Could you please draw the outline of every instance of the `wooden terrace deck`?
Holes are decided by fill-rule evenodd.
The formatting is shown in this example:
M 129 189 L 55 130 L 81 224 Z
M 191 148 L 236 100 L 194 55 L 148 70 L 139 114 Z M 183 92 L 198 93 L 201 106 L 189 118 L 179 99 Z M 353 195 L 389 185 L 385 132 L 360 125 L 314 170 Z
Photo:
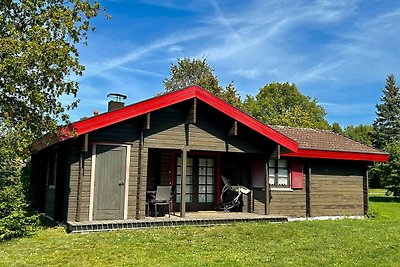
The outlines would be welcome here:
M 251 213 L 234 212 L 224 213 L 226 212 L 209 211 L 205 212 L 187 212 L 185 217 L 181 218 L 178 213 L 169 217 L 166 215 L 162 217 L 146 217 L 141 220 L 118 220 L 71 222 L 67 222 L 67 231 L 75 233 L 91 232 L 106 231 L 124 229 L 141 229 L 151 227 L 177 227 L 186 225 L 199 226 L 208 226 L 226 224 L 231 224 L 237 222 L 259 222 L 263 221 L 270 222 L 287 222 L 289 218 L 281 216 L 270 216 Z

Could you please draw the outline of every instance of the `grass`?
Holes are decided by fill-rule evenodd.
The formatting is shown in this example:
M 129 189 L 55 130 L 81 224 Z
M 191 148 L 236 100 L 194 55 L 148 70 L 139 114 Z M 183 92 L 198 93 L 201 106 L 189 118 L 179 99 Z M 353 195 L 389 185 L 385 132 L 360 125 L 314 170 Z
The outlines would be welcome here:
M 10 241 L 0 244 L 0 266 L 178 266 L 355 266 L 398 266 L 400 261 L 400 203 L 394 202 L 381 191 L 372 191 L 370 202 L 371 219 L 360 220 L 318 221 L 294 222 L 283 224 L 257 223 L 240 223 L 228 226 L 202 227 L 190 227 L 121 231 L 85 234 L 66 234 L 63 228 L 51 227 L 39 231 L 33 236 Z

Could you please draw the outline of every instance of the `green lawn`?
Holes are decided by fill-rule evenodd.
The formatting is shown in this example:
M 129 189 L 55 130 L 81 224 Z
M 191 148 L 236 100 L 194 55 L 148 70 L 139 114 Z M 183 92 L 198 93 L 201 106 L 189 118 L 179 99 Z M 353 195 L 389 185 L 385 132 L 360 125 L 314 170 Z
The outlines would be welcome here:
M 373 218 L 362 220 L 320 221 L 294 222 L 282 224 L 258 223 L 243 223 L 227 226 L 203 227 L 190 227 L 121 231 L 85 234 L 66 234 L 63 228 L 51 228 L 39 231 L 33 236 L 0 244 L 0 266 L 7 266 L 130 266 L 287 266 L 400 266 L 400 203 L 394 202 L 380 191 L 373 190 L 371 195 L 370 210 Z

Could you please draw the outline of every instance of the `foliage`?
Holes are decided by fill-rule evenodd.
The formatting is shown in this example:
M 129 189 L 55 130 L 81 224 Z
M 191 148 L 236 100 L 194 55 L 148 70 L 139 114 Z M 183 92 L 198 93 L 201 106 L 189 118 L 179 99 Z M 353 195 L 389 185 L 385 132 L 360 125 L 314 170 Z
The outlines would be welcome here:
M 237 107 L 241 107 L 242 102 L 238 93 L 234 86 L 233 82 L 229 83 L 225 88 L 221 87 L 217 78 L 212 69 L 207 62 L 207 58 L 204 57 L 200 59 L 182 58 L 177 60 L 177 64 L 171 64 L 171 68 L 170 73 L 171 77 L 164 79 L 164 87 L 166 93 L 178 90 L 193 85 L 197 85 L 213 94 L 214 95 Z
M 344 134 L 350 138 L 354 140 L 370 146 L 372 146 L 372 141 L 371 136 L 373 131 L 373 127 L 370 125 L 360 125 L 356 126 L 352 125 L 349 125 L 344 128 Z
M 39 1 L 33 0 L 20 1 L 4 0 L 0 6 L 0 122 L 9 129 L 21 128 L 28 130 L 20 133 L 27 133 L 26 138 L 31 138 L 31 135 L 39 136 L 44 132 L 55 128 L 56 124 L 55 118 L 68 119 L 65 110 L 76 106 L 76 101 L 68 105 L 63 105 L 60 100 L 61 95 L 71 95 L 75 97 L 78 89 L 78 84 L 70 77 L 82 75 L 84 68 L 78 61 L 79 54 L 76 45 L 80 42 L 86 42 L 87 33 L 90 29 L 89 20 L 98 14 L 99 6 L 96 0 L 93 4 L 88 0 L 43 0 Z
M 0 141 L 0 223 L 0 241 L 25 235 L 31 233 L 35 224 L 37 221 L 37 217 L 29 214 L 28 202 L 25 198 L 27 189 L 26 184 L 27 173 L 23 171 L 24 161 L 20 159 L 14 149 L 7 144 L 3 137 Z
M 396 197 L 400 197 L 400 142 L 396 142 L 387 145 L 385 149 L 390 155 L 389 161 L 385 163 L 376 163 L 371 170 L 371 174 L 377 177 L 380 181 L 383 186 L 387 191 L 388 194 L 392 194 Z
M 266 124 L 275 125 L 292 126 L 308 128 L 331 129 L 325 118 L 326 112 L 322 106 L 318 105 L 317 100 L 301 94 L 295 85 L 287 83 L 270 83 L 261 88 L 258 94 L 254 97 L 248 95 L 244 102 L 244 110 L 249 114 L 255 117 Z
M 384 149 L 386 145 L 394 142 L 400 141 L 400 90 L 396 83 L 395 75 L 388 75 L 386 80 L 386 84 L 383 90 L 383 95 L 381 98 L 381 103 L 376 105 L 377 110 L 376 113 L 377 117 L 373 123 L 373 129 L 372 140 L 375 147 L 379 149 Z
M 138 266 L 298 266 L 397 266 L 400 261 L 400 234 L 399 230 L 400 218 L 400 204 L 389 200 L 393 198 L 379 195 L 374 195 L 370 202 L 370 209 L 375 218 L 360 220 L 303 221 L 282 224 L 260 223 L 239 223 L 231 225 L 208 227 L 183 227 L 152 229 L 145 229 L 138 231 L 117 231 L 86 234 L 66 234 L 64 228 L 51 228 L 37 232 L 34 236 L 0 244 L 1 266 L 104 266 L 108 265 L 119 266 L 131 265 Z M 376 202 L 385 199 L 389 201 Z
M 27 147 L 37 138 L 45 132 L 56 130 L 57 119 L 68 123 L 67 110 L 76 106 L 77 101 L 65 105 L 60 101 L 60 97 L 68 95 L 75 97 L 78 89 L 78 84 L 73 78 L 82 74 L 84 67 L 79 62 L 78 43 L 86 44 L 88 31 L 93 30 L 89 23 L 90 19 L 97 15 L 100 7 L 98 1 L 82 0 L 27 0 L 21 1 L 3 0 L 0 7 L 0 154 L 0 239 L 7 239 L 28 233 L 33 227 L 29 224 L 35 221 L 35 217 L 30 216 L 28 212 L 28 201 L 26 197 L 26 183 L 22 168 L 28 158 Z
M 376 180 L 387 189 L 389 193 L 393 193 L 395 196 L 399 196 L 400 192 L 399 191 L 400 174 L 398 170 L 398 145 L 400 142 L 400 90 L 396 82 L 395 76 L 393 74 L 386 77 L 386 84 L 382 91 L 383 91 L 383 95 L 381 98 L 381 103 L 376 105 L 377 110 L 376 113 L 377 116 L 373 123 L 372 140 L 372 144 L 379 149 L 382 149 L 390 153 L 390 159 L 388 163 L 376 163 L 371 170 L 371 178 Z
M 334 132 L 339 134 L 343 134 L 343 130 L 340 125 L 339 123 L 335 122 L 331 125 L 332 132 L 333 130 Z

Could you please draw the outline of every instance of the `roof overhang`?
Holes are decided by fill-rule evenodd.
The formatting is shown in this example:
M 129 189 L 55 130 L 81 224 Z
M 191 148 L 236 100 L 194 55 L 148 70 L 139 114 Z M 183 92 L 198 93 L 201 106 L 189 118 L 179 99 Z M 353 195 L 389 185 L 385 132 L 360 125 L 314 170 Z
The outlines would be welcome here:
M 292 152 L 284 153 L 280 156 L 289 157 L 314 158 L 323 159 L 330 159 L 347 160 L 366 161 L 381 162 L 385 162 L 389 160 L 389 155 L 384 153 L 379 154 L 377 153 L 365 153 L 353 152 L 335 151 L 321 150 L 303 149 L 299 148 L 297 152 Z
M 189 87 L 133 104 L 120 109 L 108 112 L 73 123 L 67 127 L 59 128 L 57 134 L 49 135 L 43 137 L 38 140 L 32 145 L 32 149 L 37 151 L 58 143 L 114 124 L 157 110 L 194 98 L 196 98 L 200 100 L 246 126 L 293 152 L 298 151 L 298 144 L 291 139 L 264 124 L 201 88 L 197 86 L 191 86 Z

